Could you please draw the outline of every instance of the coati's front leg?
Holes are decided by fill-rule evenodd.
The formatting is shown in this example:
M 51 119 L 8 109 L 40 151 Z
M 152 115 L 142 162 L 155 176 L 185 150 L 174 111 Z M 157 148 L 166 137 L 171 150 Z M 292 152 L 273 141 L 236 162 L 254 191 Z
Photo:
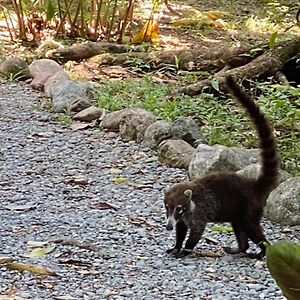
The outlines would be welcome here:
M 201 238 L 205 228 L 206 224 L 207 223 L 199 225 L 196 227 L 192 227 L 187 241 L 186 242 L 184 249 L 175 255 L 177 258 L 184 257 L 192 253 L 194 248 L 197 244 L 198 242 Z
M 178 221 L 176 224 L 176 242 L 174 247 L 165 251 L 168 253 L 174 254 L 179 253 L 182 247 L 183 242 L 186 236 L 188 228 L 187 227 L 183 221 Z

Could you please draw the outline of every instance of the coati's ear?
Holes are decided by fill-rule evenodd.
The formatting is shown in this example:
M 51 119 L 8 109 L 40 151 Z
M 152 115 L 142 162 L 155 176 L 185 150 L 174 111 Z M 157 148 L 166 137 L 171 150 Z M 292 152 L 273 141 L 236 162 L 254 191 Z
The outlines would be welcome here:
M 188 189 L 184 191 L 184 195 L 190 200 L 192 199 L 192 190 Z
M 168 188 L 165 188 L 162 190 L 164 195 L 166 195 L 167 191 L 168 193 Z

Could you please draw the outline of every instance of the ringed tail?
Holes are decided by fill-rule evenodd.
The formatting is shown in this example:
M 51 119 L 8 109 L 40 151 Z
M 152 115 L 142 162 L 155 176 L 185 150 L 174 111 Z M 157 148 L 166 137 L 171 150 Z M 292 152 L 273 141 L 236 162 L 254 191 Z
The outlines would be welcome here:
M 275 138 L 273 134 L 273 129 L 265 115 L 260 111 L 259 107 L 254 100 L 252 100 L 248 94 L 244 91 L 241 88 L 237 83 L 231 76 L 227 76 L 225 80 L 226 86 L 230 92 L 241 104 L 245 108 L 254 124 L 258 133 L 260 142 L 261 156 L 262 163 L 261 170 L 256 182 L 257 191 L 261 193 L 270 193 L 277 184 L 279 173 L 279 155 L 277 150 Z

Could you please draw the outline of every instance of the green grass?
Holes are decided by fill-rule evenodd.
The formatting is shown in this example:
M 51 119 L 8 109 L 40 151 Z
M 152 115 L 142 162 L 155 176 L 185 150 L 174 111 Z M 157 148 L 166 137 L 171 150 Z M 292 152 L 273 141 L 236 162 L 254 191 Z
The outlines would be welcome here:
M 218 144 L 229 146 L 235 146 L 249 148 L 258 147 L 258 141 L 256 133 L 251 123 L 243 110 L 226 96 L 223 95 L 218 98 L 210 94 L 203 93 L 196 97 L 190 97 L 186 96 L 179 98 L 167 99 L 171 91 L 171 86 L 160 83 L 154 83 L 148 75 L 140 80 L 135 79 L 119 82 L 111 82 L 104 85 L 95 92 L 94 96 L 100 107 L 113 111 L 129 107 L 139 107 L 153 112 L 158 118 L 163 119 L 172 120 L 179 116 L 192 116 L 205 124 L 201 129 L 206 139 L 211 145 Z M 270 118 L 275 127 L 278 144 L 282 157 L 285 162 L 286 170 L 295 175 L 300 175 L 300 153 L 299 130 L 297 132 L 296 127 L 300 125 L 300 88 L 296 89 L 292 88 L 288 89 L 278 85 L 271 85 L 265 84 L 258 86 L 262 93 L 258 100 L 261 108 Z

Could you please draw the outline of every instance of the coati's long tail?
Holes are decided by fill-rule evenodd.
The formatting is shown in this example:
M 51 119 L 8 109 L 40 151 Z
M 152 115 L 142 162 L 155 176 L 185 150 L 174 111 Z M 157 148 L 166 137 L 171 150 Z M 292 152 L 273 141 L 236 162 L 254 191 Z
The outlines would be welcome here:
M 279 157 L 276 146 L 276 142 L 273 134 L 273 130 L 268 120 L 265 116 L 260 110 L 258 106 L 255 101 L 251 99 L 249 95 L 241 89 L 241 88 L 231 76 L 225 78 L 225 83 L 230 92 L 242 105 L 247 111 L 256 127 L 259 136 L 260 142 L 262 165 L 261 171 L 258 177 L 257 182 L 257 192 L 259 193 L 268 195 L 272 191 L 276 185 L 278 180 L 279 170 Z

